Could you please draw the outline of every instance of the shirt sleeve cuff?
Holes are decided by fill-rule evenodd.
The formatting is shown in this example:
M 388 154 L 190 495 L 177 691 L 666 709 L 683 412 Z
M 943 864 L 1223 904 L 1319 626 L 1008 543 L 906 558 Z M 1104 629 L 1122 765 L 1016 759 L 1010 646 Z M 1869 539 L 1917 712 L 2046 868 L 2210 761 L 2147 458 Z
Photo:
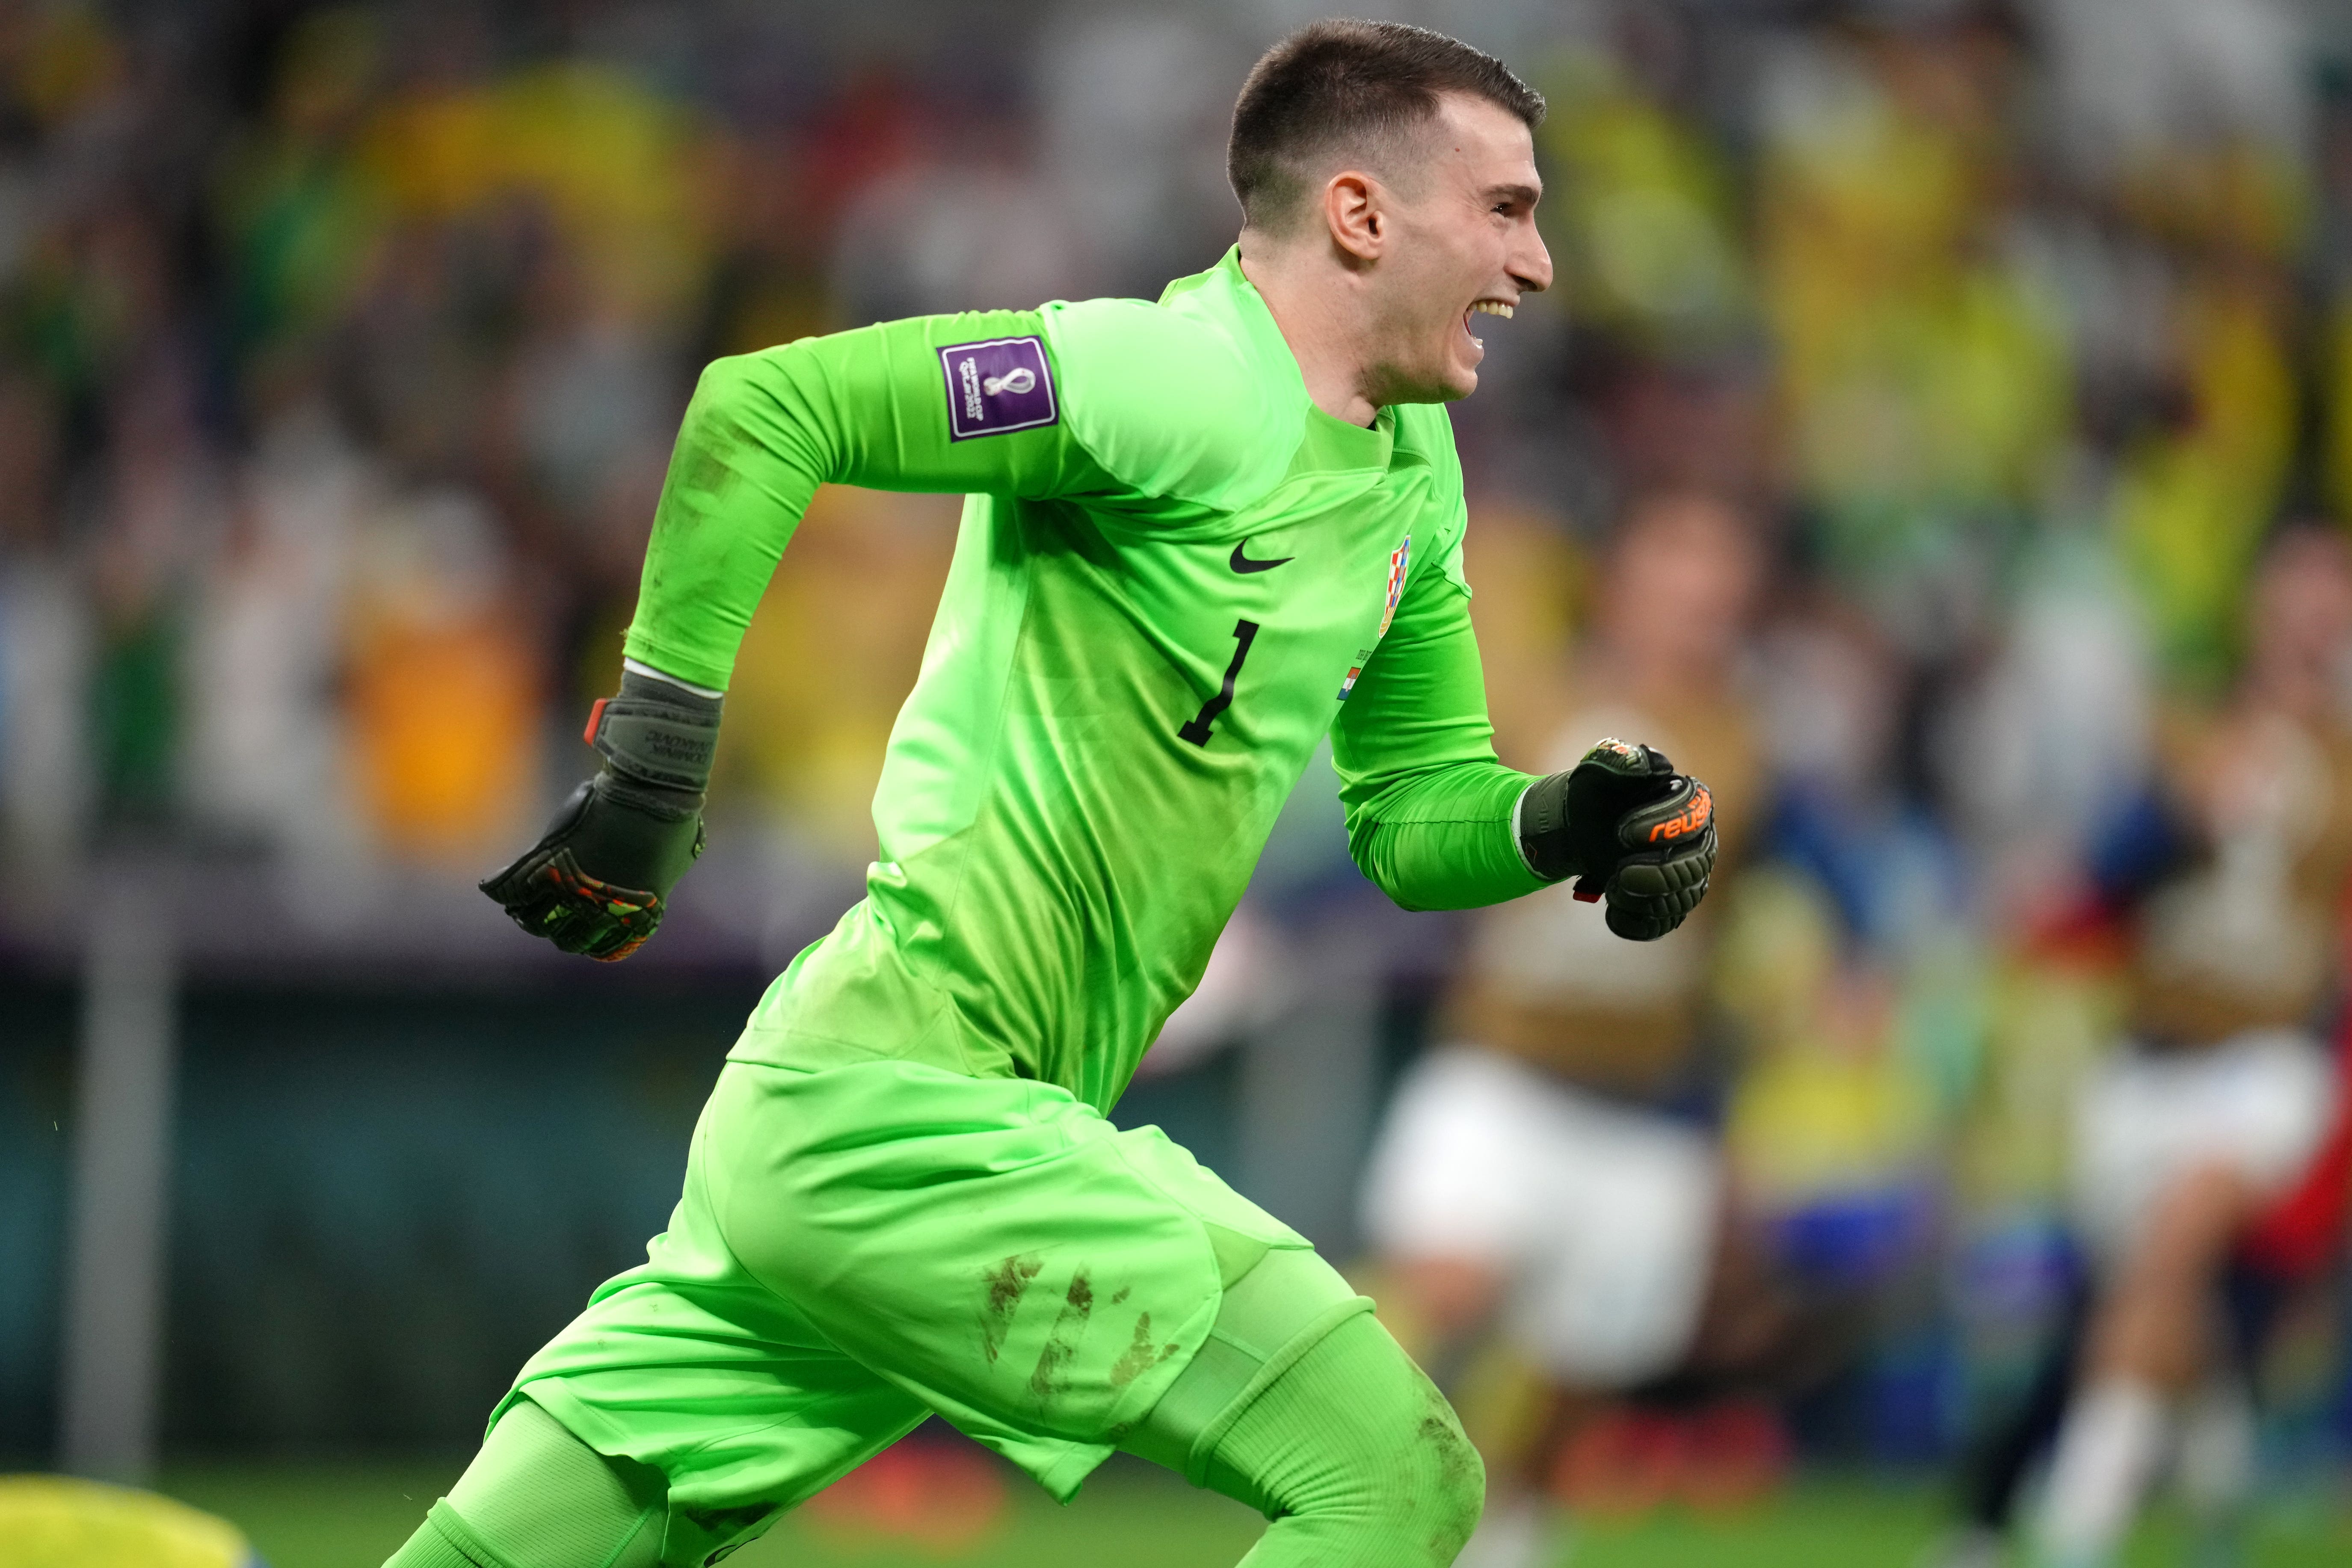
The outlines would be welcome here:
M 624 658 L 624 670 L 665 681 L 698 697 L 714 700 L 722 699 L 725 695 L 723 691 L 697 685 L 653 667 L 635 658 Z

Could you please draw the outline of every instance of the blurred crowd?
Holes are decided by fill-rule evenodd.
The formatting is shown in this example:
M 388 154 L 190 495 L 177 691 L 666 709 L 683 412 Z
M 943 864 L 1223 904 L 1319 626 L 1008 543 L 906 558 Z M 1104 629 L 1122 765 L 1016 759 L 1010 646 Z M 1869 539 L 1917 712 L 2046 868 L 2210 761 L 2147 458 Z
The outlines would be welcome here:
M 1503 757 L 1560 767 L 1606 732 L 1647 738 L 1716 786 L 1727 860 L 1700 922 L 1631 953 L 1562 896 L 1414 938 L 1431 1038 L 1375 1148 L 1364 1224 L 1432 1347 L 1495 1321 L 1587 1414 L 1535 1417 L 1500 1393 L 1475 1420 L 1558 1426 L 1544 1474 L 1623 1495 L 1666 1485 L 1653 1439 L 1589 1414 L 1699 1359 L 1815 1444 L 1896 1458 L 1932 1456 L 2025 1398 L 2100 1265 L 2070 1186 L 2084 1158 L 2078 1092 L 2129 1038 L 2210 1044 L 2257 1025 L 2327 1033 L 2339 984 L 2352 641 L 2352 9 L 2284 0 L 1868 0 L 1817 5 L 1439 0 L 1399 12 L 1499 52 L 1549 95 L 1543 220 L 1562 281 L 1495 335 L 1484 389 L 1454 413 L 1473 501 L 1468 567 Z M 683 5 L 8 1 L 0 24 L 0 929 L 29 943 L 96 860 L 156 847 L 260 878 L 299 911 L 385 879 L 478 876 L 582 770 L 581 715 L 615 679 L 640 552 L 684 397 L 708 358 L 904 313 L 1132 293 L 1213 262 L 1236 224 L 1221 170 L 1225 116 L 1247 60 L 1305 10 L 1272 0 L 1181 7 Z M 828 490 L 809 515 L 744 648 L 714 796 L 714 844 L 764 847 L 778 884 L 705 878 L 712 919 L 768 930 L 811 880 L 838 893 L 871 850 L 865 806 L 951 548 L 953 501 Z M 1529 1077 L 1565 1094 L 1516 1172 L 1590 1194 L 1543 1150 L 1623 1131 L 1661 1170 L 1658 1344 L 1617 1342 L 1547 1310 L 1586 1265 L 1497 1214 L 1472 1258 L 1432 1256 L 1464 1201 L 1413 1181 Z M 2305 1291 L 2247 1363 L 2283 1452 L 2343 1440 L 2340 1309 Z M 1345 852 L 1323 819 L 1276 847 L 1284 887 L 1332 887 Z M 1685 1435 L 1764 1461 L 1779 1437 L 1736 1415 Z M 1266 897 L 1243 929 L 1274 933 L 1298 902 Z M 787 953 L 839 904 L 783 921 Z M 1210 1036 L 1265 1012 L 1223 997 Z M 1505 1390 L 1465 1341 L 1459 1376 Z

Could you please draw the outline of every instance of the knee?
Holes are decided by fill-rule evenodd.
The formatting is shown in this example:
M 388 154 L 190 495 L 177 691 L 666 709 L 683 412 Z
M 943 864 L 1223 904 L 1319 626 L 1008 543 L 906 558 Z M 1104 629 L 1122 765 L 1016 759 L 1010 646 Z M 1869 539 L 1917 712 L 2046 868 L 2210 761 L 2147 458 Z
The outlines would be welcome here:
M 1485 1505 L 1486 1476 L 1482 1458 L 1465 1436 L 1455 1415 L 1433 1386 L 1431 1406 L 1413 1434 L 1414 1484 L 1398 1489 L 1399 1500 L 1414 1499 L 1413 1539 L 1428 1541 L 1432 1564 L 1450 1564 L 1477 1527 Z
M 1441 1568 L 1452 1563 L 1478 1523 L 1485 1499 L 1485 1468 L 1446 1399 L 1370 1315 L 1340 1321 L 1239 1413 L 1210 1455 L 1205 1479 L 1213 1489 L 1251 1504 L 1273 1518 L 1292 1554 L 1268 1560 L 1347 1563 L 1354 1568 Z
M 1378 1561 L 1405 1568 L 1438 1568 L 1452 1563 L 1480 1521 L 1486 1496 L 1486 1472 L 1480 1455 L 1465 1433 L 1456 1414 L 1436 1386 L 1400 1354 L 1397 1379 L 1386 1410 L 1365 1409 L 1357 1441 L 1344 1447 L 1335 1467 L 1341 1472 L 1316 1500 L 1336 1518 L 1352 1516 L 1362 1521 L 1367 1536 L 1390 1543 Z

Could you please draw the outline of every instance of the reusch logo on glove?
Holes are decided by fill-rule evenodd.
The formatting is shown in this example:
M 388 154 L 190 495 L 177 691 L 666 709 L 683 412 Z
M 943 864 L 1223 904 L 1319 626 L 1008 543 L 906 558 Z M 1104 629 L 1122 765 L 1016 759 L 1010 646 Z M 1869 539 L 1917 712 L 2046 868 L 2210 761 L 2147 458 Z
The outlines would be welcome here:
M 1672 841 L 1695 835 L 1706 828 L 1711 819 L 1712 810 L 1711 794 L 1704 784 L 1696 784 L 1694 795 L 1680 814 L 1653 826 L 1646 836 L 1646 841 L 1653 844 Z

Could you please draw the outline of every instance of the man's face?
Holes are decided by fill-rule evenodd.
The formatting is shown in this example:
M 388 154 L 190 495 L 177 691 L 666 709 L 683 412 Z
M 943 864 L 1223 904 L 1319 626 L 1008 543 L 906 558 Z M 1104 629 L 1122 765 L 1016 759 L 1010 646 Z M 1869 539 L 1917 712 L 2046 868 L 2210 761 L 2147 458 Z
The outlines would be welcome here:
M 1553 279 L 1552 263 L 1533 220 L 1541 188 L 1529 130 L 1516 115 L 1483 99 L 1448 93 L 1421 143 L 1417 166 L 1398 169 L 1399 182 L 1382 186 L 1384 216 L 1391 226 L 1378 264 L 1366 275 L 1375 350 L 1370 399 L 1378 404 L 1444 402 L 1464 398 L 1475 389 L 1484 348 L 1473 327 L 1510 313 L 1524 294 L 1544 290 Z

